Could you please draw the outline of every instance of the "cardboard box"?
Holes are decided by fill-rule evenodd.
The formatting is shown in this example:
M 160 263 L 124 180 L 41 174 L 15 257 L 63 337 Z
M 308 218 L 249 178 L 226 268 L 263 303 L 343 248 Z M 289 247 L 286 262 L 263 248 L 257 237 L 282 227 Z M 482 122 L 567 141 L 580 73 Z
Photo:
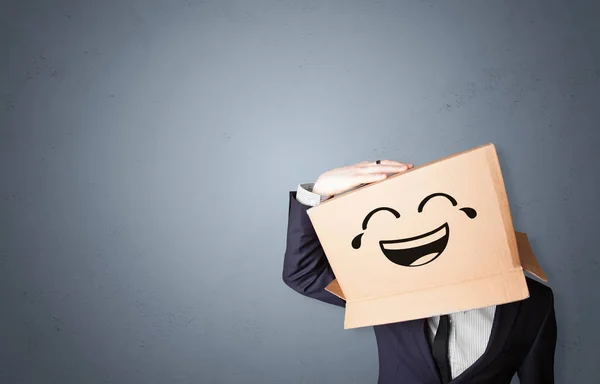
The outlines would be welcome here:
M 334 197 L 307 211 L 332 268 L 336 278 L 326 289 L 346 300 L 345 329 L 398 322 L 517 301 L 529 297 L 523 269 L 546 281 L 546 277 L 535 258 L 525 233 L 515 233 L 497 154 L 493 144 L 487 144 L 407 171 Z

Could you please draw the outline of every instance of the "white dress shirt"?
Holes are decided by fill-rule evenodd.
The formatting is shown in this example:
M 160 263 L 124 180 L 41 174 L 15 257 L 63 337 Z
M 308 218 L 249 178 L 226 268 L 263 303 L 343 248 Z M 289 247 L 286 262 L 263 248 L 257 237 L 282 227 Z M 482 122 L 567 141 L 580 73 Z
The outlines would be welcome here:
M 473 364 L 484 353 L 490 337 L 496 306 L 491 306 L 483 308 L 476 309 L 449 314 L 450 324 L 449 341 L 448 352 L 452 378 L 456 378 L 458 376 Z M 315 206 L 329 198 L 312 192 L 313 183 L 307 183 L 298 185 L 296 198 L 300 203 L 310 206 Z M 427 319 L 428 329 L 428 341 L 432 345 L 439 322 L 439 316 L 435 316 Z

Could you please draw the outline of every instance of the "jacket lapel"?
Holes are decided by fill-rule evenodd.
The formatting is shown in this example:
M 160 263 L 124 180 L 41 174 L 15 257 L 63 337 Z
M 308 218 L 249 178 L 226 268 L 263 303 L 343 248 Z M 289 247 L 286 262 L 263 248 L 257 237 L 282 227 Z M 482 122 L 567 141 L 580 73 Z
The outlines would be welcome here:
M 428 340 L 427 331 L 427 319 L 420 319 L 413 322 L 413 330 L 418 348 L 428 369 L 434 377 L 435 377 L 439 380 L 441 380 L 438 369 L 433 358 L 431 347 Z

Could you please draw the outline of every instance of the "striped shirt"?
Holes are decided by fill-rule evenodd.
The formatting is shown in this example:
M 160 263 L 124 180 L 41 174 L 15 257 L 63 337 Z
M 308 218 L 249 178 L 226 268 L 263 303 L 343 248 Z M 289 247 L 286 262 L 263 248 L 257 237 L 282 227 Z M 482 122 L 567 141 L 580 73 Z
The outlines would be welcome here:
M 449 314 L 450 326 L 448 352 L 452 378 L 456 378 L 458 376 L 473 364 L 484 353 L 490 337 L 496 306 L 482 308 L 464 311 Z M 313 183 L 307 183 L 298 185 L 296 198 L 300 203 L 310 206 L 315 206 L 328 199 L 327 197 L 316 194 L 312 192 Z M 429 343 L 432 344 L 438 327 L 440 317 L 436 316 L 427 319 L 428 329 L 427 335 Z

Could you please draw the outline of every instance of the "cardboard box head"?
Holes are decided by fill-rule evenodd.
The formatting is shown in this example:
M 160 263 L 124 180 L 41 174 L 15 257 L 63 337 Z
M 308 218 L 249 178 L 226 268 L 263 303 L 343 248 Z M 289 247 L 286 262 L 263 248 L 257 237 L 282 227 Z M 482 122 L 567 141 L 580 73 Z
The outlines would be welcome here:
M 523 270 L 524 265 L 541 278 L 546 279 L 535 259 L 524 234 L 515 234 L 497 154 L 492 143 L 430 163 L 335 197 L 307 211 L 337 280 L 327 289 L 346 300 L 345 329 L 403 321 L 510 302 L 528 298 L 528 292 Z

